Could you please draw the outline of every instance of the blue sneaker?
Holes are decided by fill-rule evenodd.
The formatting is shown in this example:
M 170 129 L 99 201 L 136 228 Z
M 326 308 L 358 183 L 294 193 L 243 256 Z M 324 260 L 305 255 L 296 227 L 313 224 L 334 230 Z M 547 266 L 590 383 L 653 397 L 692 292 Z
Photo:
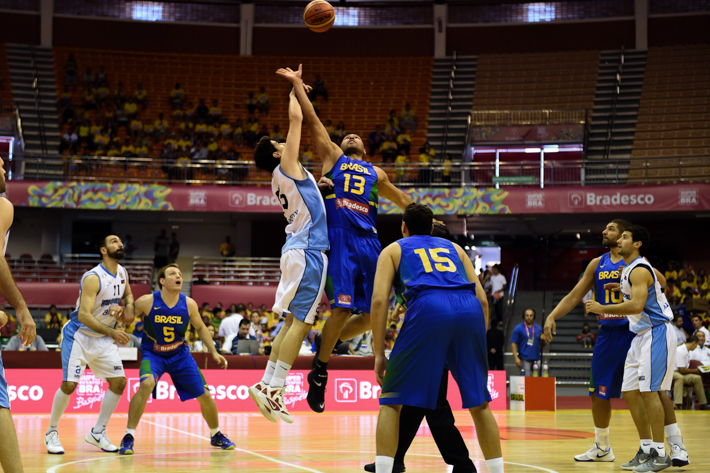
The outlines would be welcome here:
M 126 434 L 123 438 L 120 445 L 119 454 L 124 455 L 132 455 L 134 452 L 134 437 L 130 434 Z
M 220 432 L 218 432 L 213 436 L 211 438 L 211 446 L 218 447 L 224 450 L 232 450 L 236 448 L 235 444 L 232 442 L 224 435 Z

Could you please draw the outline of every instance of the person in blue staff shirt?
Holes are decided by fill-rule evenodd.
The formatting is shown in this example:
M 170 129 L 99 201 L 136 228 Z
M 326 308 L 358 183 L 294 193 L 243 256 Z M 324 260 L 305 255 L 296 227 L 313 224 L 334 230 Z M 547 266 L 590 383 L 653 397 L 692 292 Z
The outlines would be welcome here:
M 546 342 L 541 336 L 543 332 L 542 327 L 534 322 L 536 315 L 535 309 L 529 308 L 523 312 L 523 320 L 513 331 L 511 338 L 511 349 L 514 356 L 516 365 L 523 371 L 525 376 L 533 376 L 532 367 L 535 362 L 540 363 L 540 359 L 541 349 L 545 346 Z

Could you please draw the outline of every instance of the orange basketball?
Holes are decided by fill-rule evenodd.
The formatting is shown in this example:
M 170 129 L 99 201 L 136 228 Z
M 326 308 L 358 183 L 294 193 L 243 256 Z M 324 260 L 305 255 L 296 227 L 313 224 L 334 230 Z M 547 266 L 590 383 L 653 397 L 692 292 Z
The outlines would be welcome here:
M 333 26 L 335 17 L 335 11 L 331 4 L 324 0 L 314 0 L 307 5 L 305 9 L 303 18 L 305 23 L 312 31 L 320 33 L 328 30 Z

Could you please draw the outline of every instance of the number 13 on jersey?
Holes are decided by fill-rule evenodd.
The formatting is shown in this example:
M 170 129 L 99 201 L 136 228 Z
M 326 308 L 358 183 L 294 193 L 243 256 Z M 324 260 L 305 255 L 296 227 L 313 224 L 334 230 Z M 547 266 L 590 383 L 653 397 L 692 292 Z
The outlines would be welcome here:
M 413 251 L 420 257 L 426 273 L 431 273 L 435 269 L 440 272 L 456 272 L 456 267 L 453 261 L 447 257 L 439 255 L 442 253 L 450 254 L 449 250 L 444 248 L 433 248 L 427 249 L 421 248 Z M 431 259 L 435 262 L 433 268 L 432 266 Z

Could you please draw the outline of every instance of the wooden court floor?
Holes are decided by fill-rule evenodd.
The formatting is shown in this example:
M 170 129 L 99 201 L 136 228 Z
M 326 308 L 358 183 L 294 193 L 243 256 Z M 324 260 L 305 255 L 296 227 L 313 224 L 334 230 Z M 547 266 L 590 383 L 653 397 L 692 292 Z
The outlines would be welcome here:
M 65 455 L 47 455 L 42 438 L 48 424 L 48 415 L 14 415 L 26 472 L 68 473 L 73 472 L 230 472 L 362 472 L 364 463 L 374 462 L 376 414 L 371 412 L 353 413 L 295 413 L 295 424 L 271 423 L 257 413 L 223 413 L 219 427 L 237 444 L 237 450 L 223 451 L 209 447 L 209 430 L 199 414 L 146 414 L 137 430 L 134 456 L 104 453 L 82 440 L 95 421 L 96 415 L 68 415 L 61 420 L 59 428 L 60 438 L 66 451 Z M 590 411 L 564 410 L 556 413 L 525 413 L 508 411 L 496 415 L 501 433 L 506 472 L 513 473 L 543 472 L 552 473 L 621 471 L 620 464 L 632 458 L 638 448 L 636 432 L 628 411 L 614 411 L 611 427 L 611 441 L 617 461 L 611 463 L 575 463 L 572 457 L 587 450 L 594 437 Z M 672 467 L 669 472 L 710 472 L 710 412 L 679 412 L 678 420 L 692 464 L 682 469 Z M 407 472 L 448 472 L 427 427 L 423 424 L 405 460 Z M 456 411 L 456 418 L 479 472 L 487 472 L 469 415 L 465 411 Z M 116 414 L 108 424 L 108 434 L 114 444 L 119 445 L 125 429 L 126 415 Z

